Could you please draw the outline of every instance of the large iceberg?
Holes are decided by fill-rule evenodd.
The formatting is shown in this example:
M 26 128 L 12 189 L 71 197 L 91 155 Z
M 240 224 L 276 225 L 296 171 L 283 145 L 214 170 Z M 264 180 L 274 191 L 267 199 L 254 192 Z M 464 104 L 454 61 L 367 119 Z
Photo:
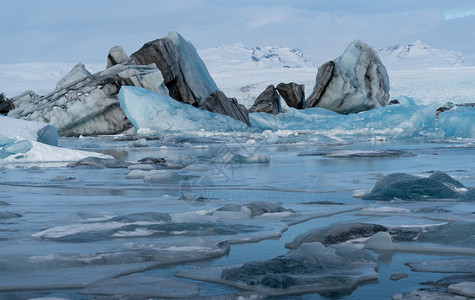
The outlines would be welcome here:
M 132 127 L 120 108 L 117 93 L 122 85 L 133 85 L 143 87 L 158 92 L 167 93 L 160 71 L 153 65 L 143 66 L 119 64 L 97 73 L 89 75 L 87 71 L 80 64 L 76 67 L 58 83 L 56 90 L 45 96 L 24 101 L 18 107 L 14 101 L 15 109 L 9 111 L 8 116 L 47 123 L 57 128 L 60 135 L 65 136 L 93 135 L 104 134 L 114 134 L 122 132 Z
M 341 56 L 334 60 L 323 64 L 318 70 L 315 87 L 312 93 L 307 100 L 307 107 L 323 107 L 344 114 L 355 113 L 386 105 L 389 98 L 389 78 L 386 69 L 379 58 L 376 52 L 367 44 L 357 39 L 349 45 Z
M 130 57 L 138 64 L 155 64 L 160 70 L 163 76 L 165 84 L 169 91 L 169 95 L 174 99 L 180 102 L 187 103 L 205 110 L 230 116 L 249 125 L 248 110 L 243 106 L 238 104 L 237 100 L 228 98 L 223 92 L 219 90 L 216 84 L 211 77 L 204 63 L 199 56 L 195 48 L 191 42 L 185 40 L 181 35 L 176 32 L 170 32 L 167 37 L 155 40 L 147 43 Z
M 170 92 L 170 96 L 178 101 L 198 106 L 206 98 L 218 88 L 209 73 L 204 63 L 199 56 L 193 45 L 176 32 L 170 32 L 167 37 L 154 40 L 143 45 L 143 47 L 131 55 L 137 64 L 146 65 L 155 63 L 162 73 L 166 86 Z
M 127 87 L 123 86 L 119 92 L 119 96 L 120 105 L 127 117 L 137 130 L 138 133 L 156 133 L 198 131 L 202 129 L 208 131 L 239 131 L 247 129 L 247 125 L 228 116 L 210 112 L 185 104 L 179 102 L 166 95 L 155 93 L 146 89 L 135 87 Z

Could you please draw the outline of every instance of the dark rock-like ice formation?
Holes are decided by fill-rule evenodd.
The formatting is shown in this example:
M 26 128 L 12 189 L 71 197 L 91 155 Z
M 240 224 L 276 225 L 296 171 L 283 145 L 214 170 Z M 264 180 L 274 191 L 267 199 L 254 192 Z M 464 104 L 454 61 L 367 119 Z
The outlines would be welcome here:
M 113 46 L 115 47 L 111 48 L 107 57 L 107 61 L 106 68 L 108 68 L 117 64 L 129 65 L 134 65 L 136 64 L 133 58 L 130 58 L 125 52 L 121 46 Z
M 312 93 L 306 101 L 306 107 L 322 107 L 340 113 L 345 114 L 356 113 L 378 107 L 385 106 L 389 97 L 389 79 L 386 69 L 379 58 L 376 52 L 367 44 L 361 41 L 357 40 L 349 45 L 341 56 L 334 60 L 326 63 L 319 67 L 316 79 L 316 84 Z
M 78 65 L 57 84 L 57 89 L 51 93 L 42 97 L 36 97 L 29 92 L 11 99 L 15 108 L 9 112 L 7 116 L 48 123 L 57 128 L 60 135 L 65 136 L 93 135 L 104 134 L 114 134 L 122 132 L 132 126 L 120 107 L 117 95 L 122 85 L 129 85 L 142 87 L 158 93 L 167 93 L 160 71 L 153 65 L 143 66 L 118 64 L 103 71 L 89 75 L 82 65 Z
M 394 173 L 383 177 L 377 181 L 372 191 L 364 196 L 363 199 L 370 200 L 391 200 L 395 199 L 408 200 L 450 199 L 462 198 L 470 191 L 463 186 L 462 184 L 445 173 L 440 171 L 436 171 L 429 178 L 423 178 L 404 173 Z
M 215 83 L 211 77 L 204 63 L 199 56 L 193 45 L 176 32 L 170 32 L 166 37 L 149 42 L 130 56 L 138 64 L 146 64 L 155 63 L 162 73 L 165 84 L 168 88 L 170 97 L 180 102 L 187 103 L 205 110 L 230 116 L 250 126 L 247 108 L 238 104 L 237 100 L 228 98 L 222 91 L 219 91 Z
M 155 63 L 160 70 L 163 76 L 165 84 L 169 91 L 169 95 L 174 99 L 178 101 L 196 106 L 200 105 L 202 100 L 218 89 L 215 83 L 211 77 L 203 61 L 202 61 L 193 45 L 176 32 L 170 32 L 167 37 L 151 41 L 143 45 L 143 47 L 131 55 L 137 64 L 144 65 Z
M 275 115 L 282 112 L 280 101 L 280 96 L 277 91 L 274 85 L 269 85 L 256 99 L 252 107 L 248 111 L 252 113 L 257 112 L 263 112 Z
M 304 85 L 298 84 L 294 82 L 288 83 L 282 83 L 278 84 L 276 88 L 282 97 L 289 107 L 300 109 L 305 108 L 305 98 Z
M 11 102 L 4 94 L 5 93 L 0 93 L 0 114 L 4 114 L 5 116 L 12 108 L 13 110 L 13 106 Z
M 303 243 L 320 242 L 326 246 L 347 241 L 353 239 L 363 237 L 369 237 L 380 231 L 385 232 L 389 230 L 385 227 L 380 225 L 367 223 L 337 223 L 321 228 L 317 228 L 309 231 L 296 237 L 292 242 L 285 245 L 286 248 L 293 249 L 300 247 Z
M 199 108 L 210 111 L 216 113 L 229 116 L 237 120 L 241 121 L 249 126 L 251 126 L 249 119 L 249 113 L 245 106 L 239 104 L 235 98 L 228 98 L 221 90 L 216 90 L 203 100 Z

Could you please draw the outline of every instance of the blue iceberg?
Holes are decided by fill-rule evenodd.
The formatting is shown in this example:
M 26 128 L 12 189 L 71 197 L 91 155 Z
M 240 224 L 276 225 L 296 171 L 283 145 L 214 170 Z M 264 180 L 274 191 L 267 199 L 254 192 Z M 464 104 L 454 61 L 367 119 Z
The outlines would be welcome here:
M 447 111 L 440 113 L 438 117 L 438 124 L 439 128 L 445 132 L 445 136 L 448 137 L 475 138 L 475 108 L 471 107 L 455 106 L 453 108 Z
M 25 153 L 29 151 L 32 147 L 32 145 L 30 141 L 26 140 L 19 140 L 6 137 L 2 135 L 0 135 L 0 159 L 3 159 L 9 156 L 16 154 Z
M 156 93 L 143 88 L 127 86 L 123 86 L 118 95 L 121 107 L 129 120 L 136 129 L 138 133 L 150 134 L 154 134 L 176 132 L 187 132 L 203 130 L 210 131 L 241 131 L 249 128 L 247 125 L 228 116 L 223 115 L 203 110 L 190 105 L 181 103 L 166 95 Z
M 362 135 L 366 136 L 379 135 L 384 135 L 394 137 L 404 137 L 425 136 L 430 132 L 434 132 L 436 127 L 435 110 L 435 106 L 403 106 L 397 105 L 378 108 L 356 114 L 344 115 L 321 108 L 316 107 L 303 110 L 297 110 L 290 107 L 286 113 L 280 114 L 276 116 L 264 113 L 254 113 L 250 114 L 250 121 L 253 126 L 262 130 L 290 130 L 313 131 L 324 133 L 329 133 L 335 135 Z

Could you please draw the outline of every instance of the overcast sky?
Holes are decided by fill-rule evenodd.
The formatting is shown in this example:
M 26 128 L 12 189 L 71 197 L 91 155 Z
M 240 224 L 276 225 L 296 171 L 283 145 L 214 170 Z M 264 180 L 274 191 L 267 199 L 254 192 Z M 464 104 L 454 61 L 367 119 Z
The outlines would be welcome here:
M 475 1 L 471 0 L 268 0 L 165 0 L 78 0 L 74 1 L 58 0 L 0 0 L 0 63 L 39 62 L 81 62 L 85 63 L 104 62 L 109 49 L 115 45 L 122 45 L 128 54 L 138 50 L 145 42 L 165 36 L 169 31 L 177 31 L 194 44 L 196 48 L 201 49 L 239 42 L 248 47 L 267 45 L 276 45 L 299 48 L 309 60 L 319 63 L 337 57 L 352 40 L 360 39 L 377 48 L 420 40 L 434 47 L 461 51 L 469 61 L 475 60 Z

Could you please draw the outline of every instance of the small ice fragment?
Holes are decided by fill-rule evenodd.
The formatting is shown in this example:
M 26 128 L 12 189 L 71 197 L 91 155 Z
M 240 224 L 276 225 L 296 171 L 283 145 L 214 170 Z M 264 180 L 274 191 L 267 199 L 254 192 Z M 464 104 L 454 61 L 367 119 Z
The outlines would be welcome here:
M 364 242 L 365 248 L 371 249 L 384 250 L 389 250 L 393 249 L 392 239 L 389 233 L 387 232 L 378 232 Z
M 397 281 L 401 279 L 409 277 L 407 273 L 394 273 L 390 276 L 390 280 Z
M 475 298 L 475 282 L 460 282 L 462 283 L 453 284 L 451 285 L 447 288 L 448 292 L 459 295 L 472 298 Z
M 128 143 L 129 147 L 138 147 L 136 148 L 143 147 L 148 147 L 148 143 L 147 143 L 146 139 L 142 138 L 136 141 L 130 142 Z

